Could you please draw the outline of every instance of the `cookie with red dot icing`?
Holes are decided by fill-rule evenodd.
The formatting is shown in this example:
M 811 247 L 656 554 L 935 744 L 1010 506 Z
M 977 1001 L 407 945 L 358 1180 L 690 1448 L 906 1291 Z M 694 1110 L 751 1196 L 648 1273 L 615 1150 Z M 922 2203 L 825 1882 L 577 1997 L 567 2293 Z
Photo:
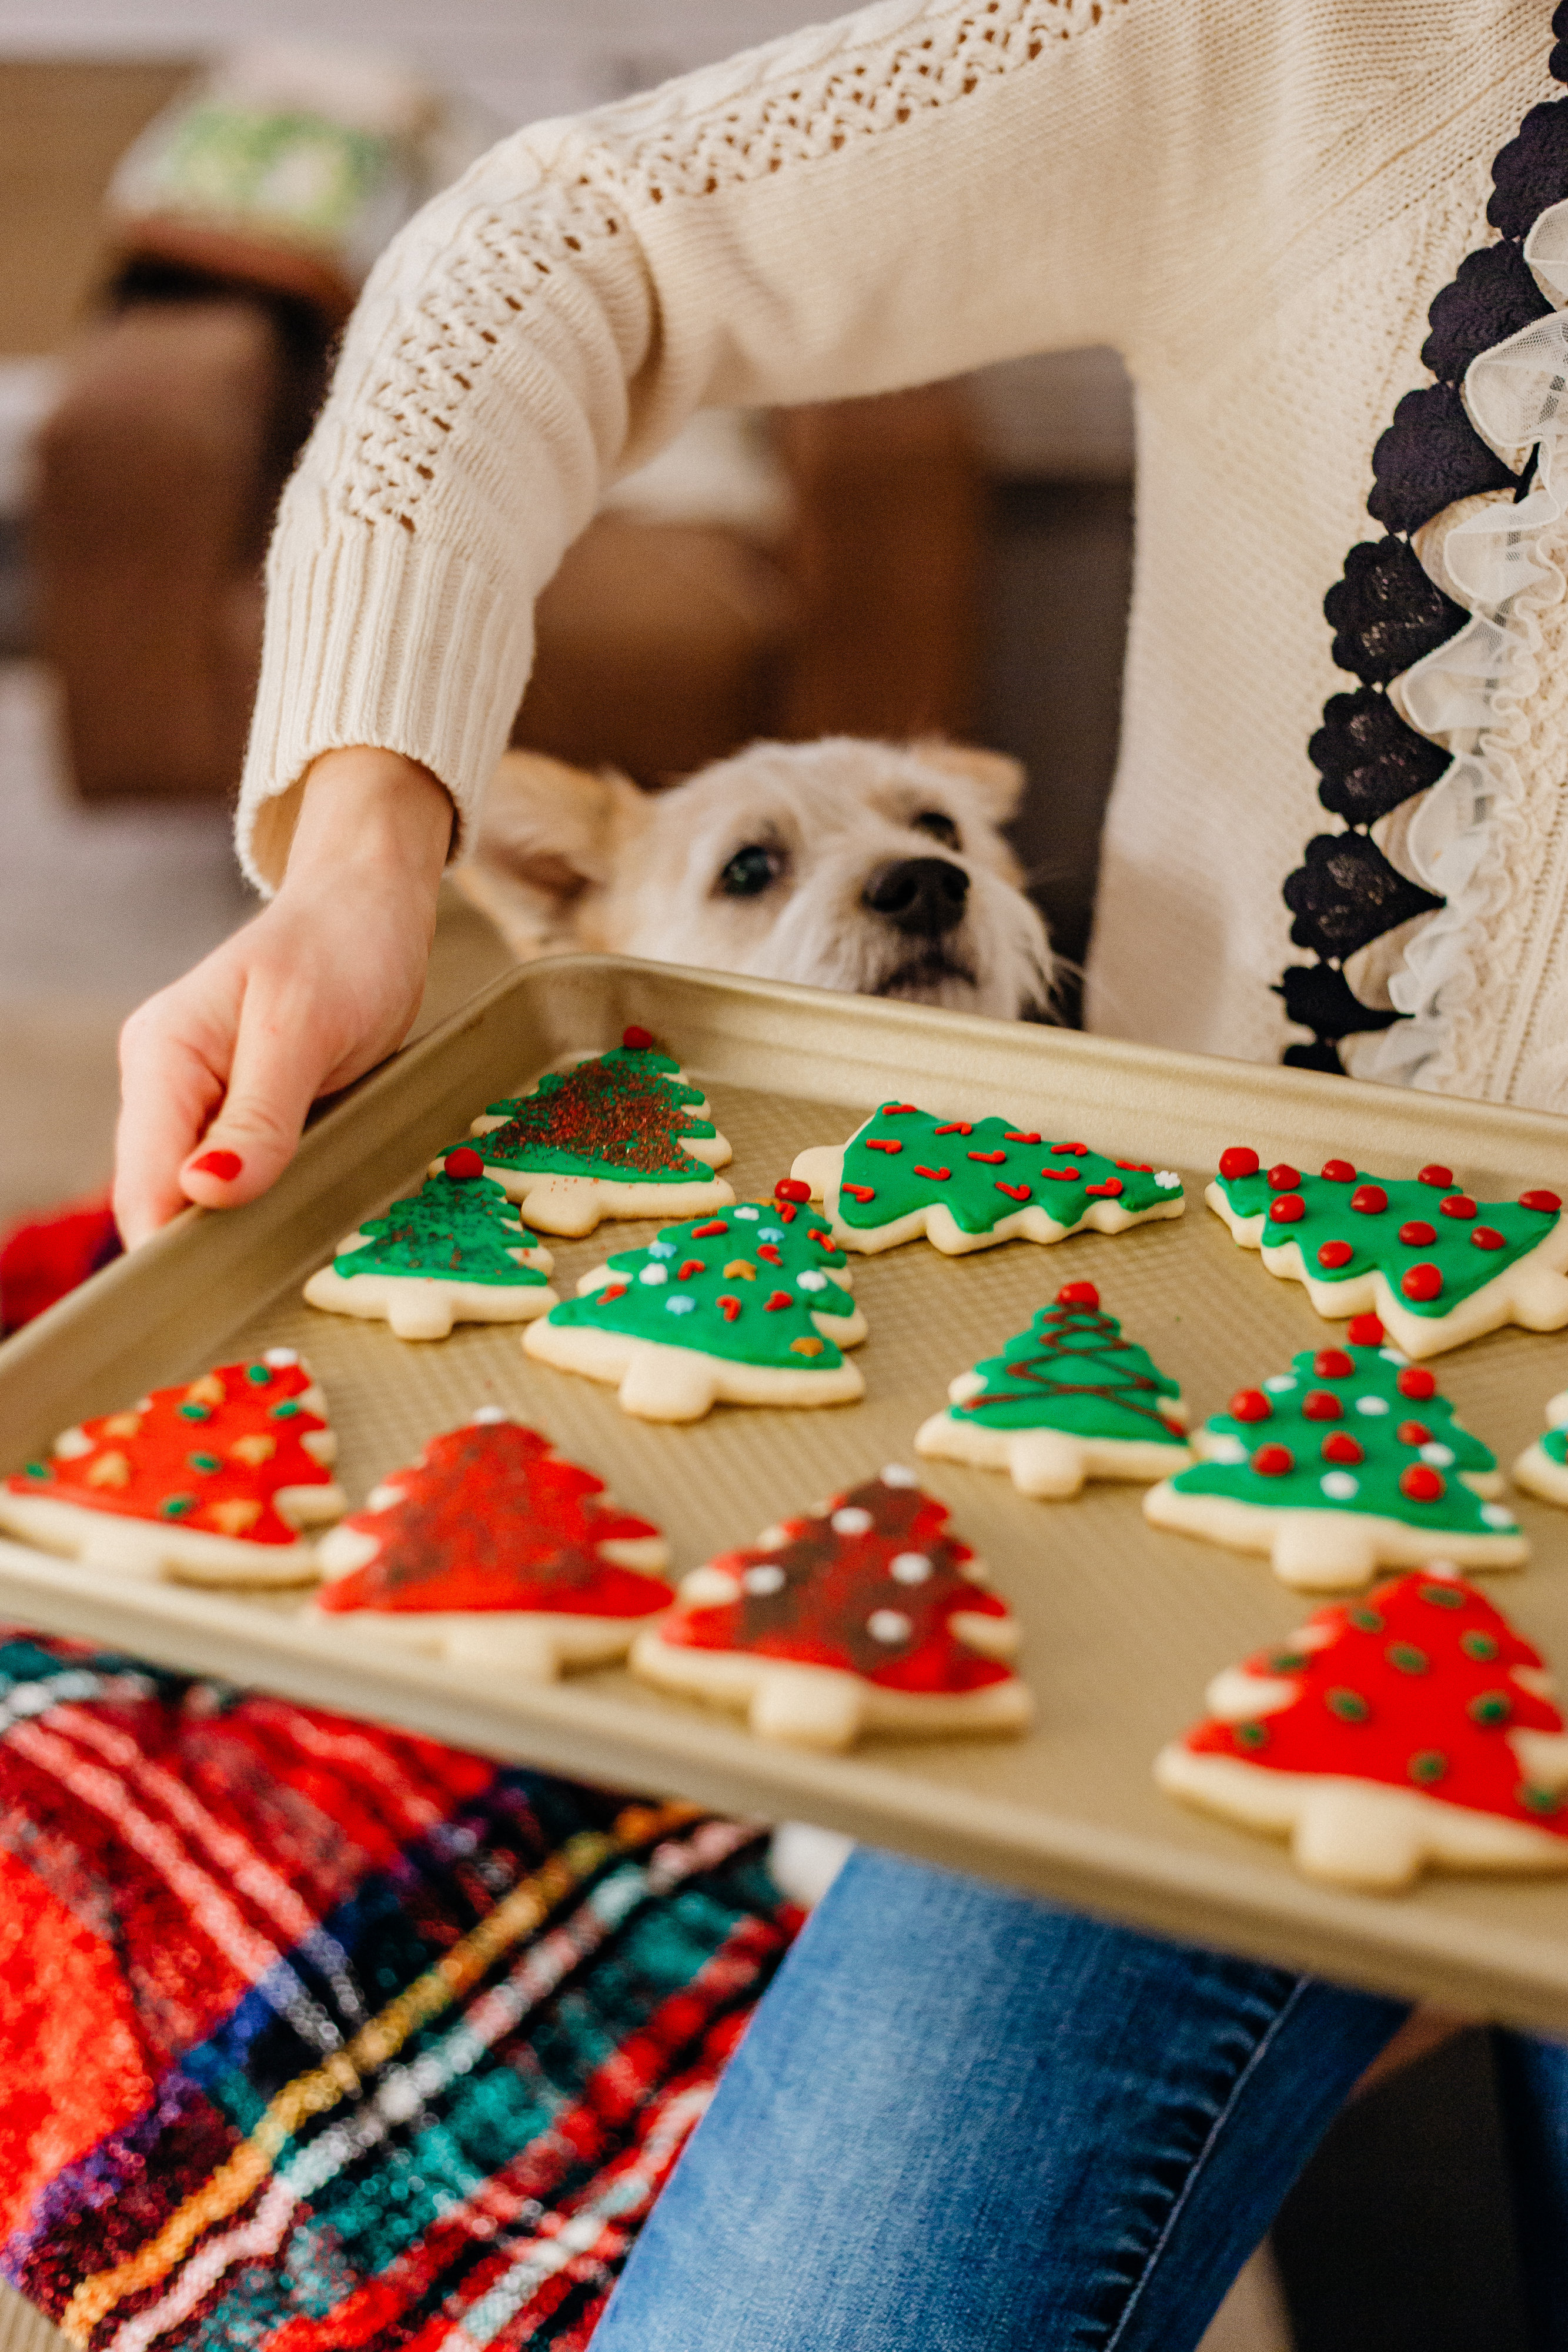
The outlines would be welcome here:
M 405 1339 L 444 1339 L 457 1322 L 525 1322 L 549 1311 L 558 1299 L 548 1280 L 553 1264 L 549 1251 L 532 1245 L 504 1192 L 486 1177 L 478 1152 L 460 1148 L 447 1153 L 444 1173 L 428 1177 L 415 1195 L 397 1201 L 343 1241 L 330 1265 L 319 1270 L 304 1286 L 307 1303 L 325 1310 L 386 1321 L 395 1335 Z
M 1461 1187 L 1448 1166 L 1430 1162 L 1411 1181 L 1370 1177 L 1346 1158 L 1330 1157 L 1317 1174 L 1283 1162 L 1265 1168 L 1251 1146 L 1227 1149 L 1205 1197 L 1242 1246 L 1260 1250 L 1269 1272 L 1303 1283 L 1318 1313 L 1332 1319 L 1370 1311 L 1379 1317 L 1398 1346 L 1412 1357 L 1428 1357 L 1511 1322 L 1539 1331 L 1568 1325 L 1568 1223 L 1557 1191 L 1528 1187 L 1513 1201 L 1479 1202 Z
M 1176 1171 L 1105 1156 L 1079 1140 L 1051 1140 L 1021 1123 L 997 1117 L 970 1121 L 926 1112 L 908 1101 L 884 1102 L 843 1145 L 814 1147 L 797 1156 L 791 1173 L 822 1201 L 836 1238 L 848 1249 L 873 1253 L 924 1235 L 945 1255 L 963 1255 L 1017 1237 L 1050 1244 L 1084 1228 L 1116 1234 L 1134 1224 L 1182 1215 L 1186 1202 Z
M 0 1483 L 0 1529 L 85 1564 L 170 1581 L 258 1587 L 308 1584 L 318 1576 L 317 1548 L 300 1529 L 337 1518 L 347 1506 L 330 1474 L 337 1450 L 322 1392 L 295 1350 L 279 1348 L 254 1360 L 214 1368 L 193 1381 L 154 1391 L 128 1409 L 86 1421 L 61 1434 L 49 1455 Z
M 1568 1390 L 1552 1396 L 1545 1407 L 1546 1430 L 1515 1461 L 1512 1473 L 1516 1484 L 1540 1497 L 1568 1508 Z
M 1123 1336 L 1119 1319 L 1103 1312 L 1093 1284 L 1069 1282 L 997 1356 L 986 1359 L 949 1384 L 950 1407 L 925 1422 L 915 1439 L 917 1453 L 1009 1471 L 1019 1492 L 1039 1498 L 1068 1498 L 1079 1494 L 1086 1478 L 1155 1481 L 1192 1459 L 1184 1437 L 1186 1415 L 1177 1381 L 1160 1371 L 1145 1349 Z
M 712 1122 L 706 1100 L 672 1057 L 659 1050 L 648 1030 L 633 1025 L 612 1052 L 580 1056 L 567 1071 L 546 1074 L 528 1094 L 494 1102 L 472 1125 L 473 1142 L 452 1150 L 478 1154 L 485 1172 L 519 1206 L 527 1224 L 568 1237 L 587 1234 L 605 1217 L 691 1216 L 727 1205 L 735 1199 L 730 1186 L 711 1172 L 729 1163 L 732 1149 Z M 431 1173 L 443 1172 L 452 1154 L 444 1152 L 433 1164 Z
M 622 1657 L 638 1631 L 673 1604 L 674 1593 L 658 1572 L 668 1563 L 668 1544 L 654 1524 L 615 1507 L 598 1475 L 559 1454 L 546 1438 L 495 1408 L 482 1408 L 470 1423 L 431 1438 L 416 1462 L 394 1471 L 319 1548 L 325 1582 L 311 1603 L 314 1611 L 358 1635 L 366 1631 L 419 1651 L 550 1681 L 567 1668 Z
M 1207 1691 L 1208 1717 L 1157 1757 L 1155 1778 L 1168 1793 L 1247 1827 L 1290 1839 L 1297 1867 L 1313 1878 L 1369 1889 L 1400 1890 L 1427 1869 L 1535 1872 L 1568 1869 L 1568 1735 L 1542 1658 L 1491 1603 L 1449 1569 L 1427 1570 L 1375 1591 L 1364 1601 L 1319 1610 L 1289 1641 L 1219 1675 Z
M 921 1491 L 913 1473 L 895 1465 L 816 1510 L 764 1531 L 754 1547 L 718 1557 L 682 1581 L 679 1609 L 633 1644 L 632 1671 L 661 1687 L 744 1710 L 757 1737 L 811 1748 L 843 1749 L 868 1729 L 913 1736 L 1018 1732 L 1030 1720 L 1030 1695 L 1007 1662 L 1016 1646 L 1017 1627 L 968 1546 L 948 1531 L 946 1507 Z
M 1197 1535 L 1240 1550 L 1267 1554 L 1281 1580 L 1309 1591 L 1349 1589 L 1366 1582 L 1380 1567 L 1404 1567 L 1441 1556 L 1469 1569 L 1508 1569 L 1524 1564 L 1527 1540 L 1500 1495 L 1502 1484 L 1493 1452 L 1458 1422 L 1431 1372 L 1386 1343 L 1377 1318 L 1354 1318 L 1347 1346 L 1332 1345 L 1295 1355 L 1290 1370 L 1234 1394 L 1228 1412 L 1211 1417 L 1193 1439 L 1198 1462 L 1149 1490 L 1145 1515 L 1156 1526 Z

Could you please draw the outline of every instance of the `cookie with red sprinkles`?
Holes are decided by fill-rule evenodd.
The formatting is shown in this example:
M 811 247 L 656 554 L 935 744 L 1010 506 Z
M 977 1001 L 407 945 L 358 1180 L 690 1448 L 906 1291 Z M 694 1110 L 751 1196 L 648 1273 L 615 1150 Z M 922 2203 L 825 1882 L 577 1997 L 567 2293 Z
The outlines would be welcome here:
M 1318 1313 L 1328 1319 L 1375 1313 L 1407 1356 L 1427 1358 L 1511 1323 L 1538 1331 L 1568 1326 L 1568 1222 L 1557 1190 L 1528 1186 L 1513 1200 L 1478 1201 L 1444 1164 L 1429 1163 L 1410 1180 L 1370 1176 L 1348 1158 L 1330 1157 L 1317 1173 L 1283 1161 L 1265 1168 L 1250 1145 L 1235 1145 L 1224 1151 L 1205 1198 L 1243 1247 L 1259 1250 L 1269 1272 L 1303 1284 Z
M 558 1454 L 545 1437 L 496 1408 L 481 1408 L 469 1423 L 431 1438 L 416 1462 L 394 1471 L 319 1547 L 324 1582 L 311 1606 L 322 1618 L 427 1653 L 539 1681 L 555 1679 L 564 1670 L 622 1657 L 638 1631 L 672 1605 L 675 1594 L 659 1572 L 668 1562 L 668 1544 L 656 1526 L 612 1504 L 598 1475 Z
M 868 1730 L 916 1737 L 1019 1733 L 1031 1718 L 1030 1693 L 1007 1663 L 1017 1645 L 1017 1626 L 969 1547 L 948 1531 L 946 1507 L 921 1491 L 913 1472 L 894 1465 L 814 1510 L 764 1531 L 753 1547 L 720 1556 L 683 1580 L 678 1610 L 638 1638 L 630 1655 L 633 1672 L 662 1688 L 743 1710 L 756 1737 L 807 1748 L 841 1751 Z
M 1290 1840 L 1294 1862 L 1306 1876 L 1368 1890 L 1396 1891 L 1411 1885 L 1427 1870 L 1532 1873 L 1568 1870 L 1568 1735 L 1541 1655 L 1487 1599 L 1446 1566 L 1413 1572 L 1355 1602 L 1321 1609 L 1287 1642 L 1219 1675 L 1207 1691 L 1208 1717 L 1157 1757 L 1155 1778 L 1169 1794 L 1240 1825 Z
M 338 1517 L 347 1505 L 330 1473 L 337 1452 L 324 1396 L 296 1351 L 279 1347 L 254 1360 L 214 1368 L 191 1381 L 154 1391 L 128 1409 L 91 1419 L 61 1433 L 48 1456 L 0 1483 L 0 1530 L 87 1564 L 165 1581 L 271 1588 L 312 1582 L 318 1574 L 317 1548 L 300 1530 Z

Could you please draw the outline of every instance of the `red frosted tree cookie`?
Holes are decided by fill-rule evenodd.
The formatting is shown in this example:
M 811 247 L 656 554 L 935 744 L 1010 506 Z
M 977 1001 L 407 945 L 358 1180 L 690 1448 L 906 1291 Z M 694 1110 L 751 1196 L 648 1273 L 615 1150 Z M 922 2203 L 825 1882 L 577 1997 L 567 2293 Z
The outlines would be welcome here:
M 337 1450 L 321 1391 L 294 1350 L 276 1348 L 256 1360 L 216 1368 L 193 1381 L 156 1391 L 128 1410 L 92 1419 L 62 1433 L 48 1458 L 0 1484 L 0 1528 L 52 1551 L 140 1575 L 194 1583 L 279 1586 L 312 1581 L 319 1572 L 314 1544 L 301 1537 L 300 1528 L 338 1518 L 346 1500 L 329 1475 Z
M 1291 1839 L 1293 1859 L 1305 1874 L 1356 1886 L 1394 1890 L 1413 1884 L 1425 1867 L 1523 1872 L 1568 1869 L 1568 1738 L 1542 1659 L 1484 1596 L 1447 1569 L 1412 1572 L 1360 1601 L 1318 1610 L 1289 1642 L 1218 1675 L 1207 1693 L 1210 1717 L 1159 1754 L 1155 1776 L 1166 1791 L 1246 1826 Z
M 427 1652 L 542 1680 L 555 1679 L 566 1666 L 601 1663 L 623 1655 L 638 1629 L 674 1603 L 673 1589 L 655 1572 L 667 1563 L 668 1547 L 657 1527 L 611 1504 L 600 1477 L 555 1453 L 547 1439 L 495 1408 L 483 1408 L 470 1423 L 432 1438 L 416 1462 L 395 1471 L 321 1546 L 321 1567 L 329 1580 L 315 1597 L 315 1611 Z
M 1030 1694 L 1005 1662 L 1016 1646 L 1017 1626 L 1004 1604 L 985 1588 L 985 1571 L 968 1547 L 946 1531 L 947 1508 L 920 1490 L 913 1473 L 895 1465 L 814 1512 L 765 1531 L 754 1548 L 720 1556 L 682 1581 L 680 1611 L 639 1637 L 631 1654 L 633 1672 L 664 1687 L 743 1708 L 756 1736 L 809 1748 L 844 1749 L 867 1728 L 916 1736 L 1019 1731 L 1030 1719 Z

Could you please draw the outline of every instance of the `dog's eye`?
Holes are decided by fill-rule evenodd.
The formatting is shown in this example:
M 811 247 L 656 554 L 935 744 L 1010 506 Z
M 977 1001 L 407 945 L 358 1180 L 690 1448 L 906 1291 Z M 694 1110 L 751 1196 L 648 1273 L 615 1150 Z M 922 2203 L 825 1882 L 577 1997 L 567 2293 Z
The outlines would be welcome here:
M 720 871 L 717 888 L 725 895 L 741 897 L 756 896 L 768 889 L 779 875 L 784 862 L 780 850 L 764 844 L 750 844 L 737 851 Z
M 936 810 L 926 810 L 916 814 L 911 821 L 913 828 L 926 832 L 948 846 L 956 848 L 960 847 L 960 837 L 957 826 L 946 813 Z

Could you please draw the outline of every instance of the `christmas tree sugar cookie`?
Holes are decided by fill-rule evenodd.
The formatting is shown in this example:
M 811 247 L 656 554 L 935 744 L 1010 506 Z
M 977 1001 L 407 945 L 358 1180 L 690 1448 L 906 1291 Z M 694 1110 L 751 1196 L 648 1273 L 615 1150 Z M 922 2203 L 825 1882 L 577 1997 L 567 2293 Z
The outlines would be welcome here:
M 852 1300 L 842 1253 L 823 1219 L 805 1205 L 805 1186 L 784 1179 L 770 1202 L 742 1202 L 706 1221 L 664 1228 L 646 1248 L 622 1253 L 581 1278 L 579 1297 L 558 1306 L 525 1334 L 525 1350 L 538 1361 L 618 1385 L 622 1408 L 642 1418 L 669 1422 L 698 1419 L 716 1402 L 810 1406 L 853 1401 L 863 1394 L 863 1377 L 841 1352 L 864 1339 L 867 1325 Z
M 732 1159 L 731 1147 L 707 1117 L 708 1105 L 672 1058 L 657 1050 L 648 1031 L 629 1026 L 619 1049 L 584 1058 L 565 1073 L 547 1074 L 529 1094 L 496 1102 L 473 1125 L 474 1145 L 486 1171 L 520 1207 L 528 1224 L 553 1234 L 578 1236 L 591 1233 L 604 1217 L 689 1216 L 728 1205 L 735 1197 L 729 1185 L 711 1173 Z M 439 1173 L 446 1155 L 432 1165 Z
M 1155 1481 L 1193 1459 L 1184 1439 L 1186 1418 L 1177 1381 L 1160 1371 L 1144 1349 L 1123 1337 L 1118 1318 L 1103 1312 L 1094 1285 L 1074 1281 L 1059 1290 L 1054 1304 L 1039 1311 L 1029 1327 L 1008 1341 L 1001 1355 L 984 1360 L 950 1383 L 950 1408 L 927 1419 L 915 1439 L 918 1453 L 1009 1471 L 1019 1492 L 1040 1498 L 1066 1498 L 1079 1494 L 1086 1478 Z
M 172 1581 L 216 1585 L 285 1586 L 312 1581 L 319 1573 L 315 1546 L 299 1529 L 340 1517 L 346 1500 L 329 1475 L 337 1449 L 322 1393 L 294 1350 L 275 1348 L 257 1360 L 219 1367 L 187 1383 L 155 1391 L 128 1410 L 96 1418 L 62 1433 L 48 1458 L 0 1483 L 0 1529 L 87 1564 Z
M 1157 1757 L 1155 1778 L 1168 1793 L 1251 1829 L 1290 1838 L 1295 1864 L 1308 1876 L 1373 1891 L 1409 1886 L 1425 1869 L 1534 1872 L 1568 1869 L 1568 1737 L 1540 1656 L 1480 1593 L 1445 1568 L 1407 1575 L 1358 1602 L 1319 1610 L 1288 1643 L 1219 1675 L 1207 1692 L 1208 1718 Z
M 1192 1441 L 1200 1461 L 1150 1489 L 1143 1506 L 1152 1524 L 1202 1536 L 1240 1550 L 1268 1554 L 1281 1580 L 1307 1591 L 1342 1591 L 1367 1581 L 1379 1567 L 1409 1567 L 1439 1557 L 1469 1569 L 1508 1569 L 1524 1564 L 1528 1545 L 1510 1509 L 1495 1499 L 1502 1486 L 1493 1453 L 1457 1423 L 1431 1372 L 1386 1345 L 1378 1318 L 1353 1319 L 1347 1346 L 1303 1351 L 1292 1358 L 1291 1370 L 1234 1395 L 1228 1412 L 1212 1417 Z
M 1031 1717 L 1029 1692 L 1005 1662 L 1016 1648 L 1017 1628 L 1004 1604 L 986 1589 L 985 1571 L 967 1546 L 947 1532 L 946 1507 L 920 1491 L 913 1473 L 895 1465 L 813 1512 L 764 1531 L 754 1547 L 717 1558 L 682 1580 L 679 1610 L 637 1638 L 630 1660 L 634 1673 L 662 1687 L 744 1710 L 757 1737 L 810 1748 L 843 1749 L 868 1729 L 906 1737 L 1019 1732 Z
M 1568 1390 L 1552 1396 L 1545 1407 L 1546 1431 L 1520 1455 L 1513 1466 L 1512 1475 L 1518 1485 L 1542 1498 L 1568 1507 Z
M 398 1337 L 409 1339 L 444 1339 L 457 1321 L 528 1321 L 558 1303 L 548 1279 L 553 1265 L 549 1251 L 530 1244 L 503 1191 L 486 1179 L 478 1153 L 460 1148 L 446 1154 L 444 1172 L 426 1178 L 418 1193 L 398 1202 L 342 1242 L 332 1264 L 311 1276 L 303 1292 L 308 1303 L 323 1309 L 385 1321 Z
M 1510 1323 L 1542 1331 L 1568 1325 L 1568 1225 L 1556 1191 L 1527 1190 L 1515 1201 L 1479 1202 L 1458 1186 L 1448 1167 L 1431 1163 L 1411 1181 L 1369 1177 L 1347 1160 L 1329 1159 L 1316 1177 L 1283 1162 L 1264 1171 L 1254 1150 L 1238 1146 L 1225 1151 L 1205 1197 L 1243 1247 L 1260 1249 L 1269 1272 L 1303 1283 L 1318 1313 L 1330 1319 L 1370 1311 L 1379 1316 L 1398 1346 L 1414 1358 L 1428 1357 Z
M 433 1437 L 414 1464 L 396 1470 L 319 1547 L 325 1583 L 313 1599 L 312 1610 L 354 1631 L 370 1630 L 411 1648 L 534 1680 L 554 1680 L 565 1667 L 606 1662 L 623 1655 L 637 1631 L 674 1603 L 674 1591 L 657 1572 L 668 1563 L 668 1546 L 656 1526 L 613 1507 L 597 1475 L 558 1454 L 540 1433 L 514 1423 L 502 1409 L 486 1407 L 468 1424 Z
M 961 1255 L 1016 1237 L 1050 1244 L 1087 1227 L 1112 1234 L 1150 1219 L 1178 1217 L 1186 1205 L 1176 1172 L 1105 1157 L 1079 1141 L 1053 1141 L 998 1117 L 970 1122 L 930 1114 L 905 1101 L 884 1102 L 842 1146 L 814 1147 L 798 1156 L 791 1172 L 822 1200 L 835 1236 L 849 1249 L 875 1253 L 924 1234 L 945 1255 Z

